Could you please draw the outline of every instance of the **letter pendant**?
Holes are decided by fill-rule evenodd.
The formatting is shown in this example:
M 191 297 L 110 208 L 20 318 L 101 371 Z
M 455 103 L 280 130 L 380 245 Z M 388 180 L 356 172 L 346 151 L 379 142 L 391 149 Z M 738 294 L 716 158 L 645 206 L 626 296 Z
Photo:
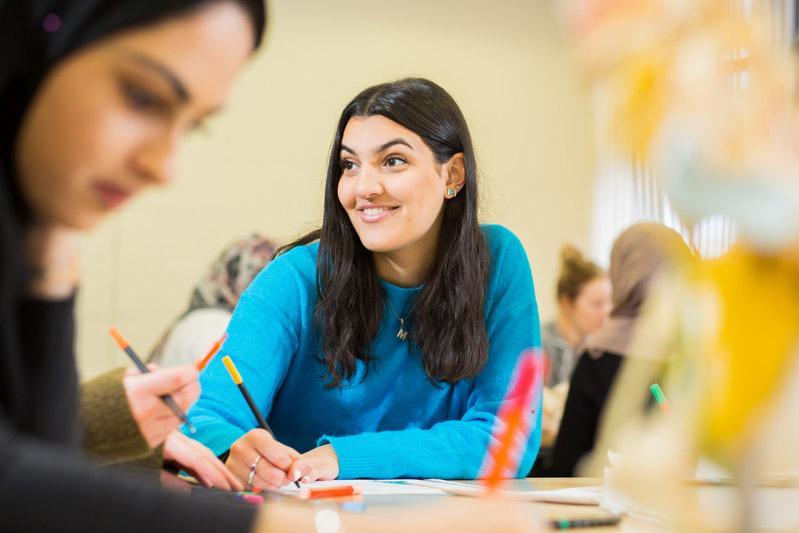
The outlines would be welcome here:
M 407 339 L 408 333 L 404 328 L 404 319 L 400 318 L 400 327 L 396 335 L 397 338 L 403 341 Z

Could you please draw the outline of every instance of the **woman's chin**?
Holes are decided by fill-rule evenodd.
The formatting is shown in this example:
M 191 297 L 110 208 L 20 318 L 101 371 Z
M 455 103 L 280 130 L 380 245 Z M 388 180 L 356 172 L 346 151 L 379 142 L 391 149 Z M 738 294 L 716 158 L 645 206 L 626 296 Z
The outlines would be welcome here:
M 381 236 L 359 235 L 360 240 L 365 249 L 373 253 L 389 253 L 397 250 L 398 248 L 395 240 L 385 238 L 385 236 Z
M 385 243 L 371 241 L 367 241 L 361 240 L 363 245 L 369 252 L 376 253 L 389 253 L 395 250 L 395 247 Z
M 109 210 L 91 209 L 83 209 L 64 213 L 59 213 L 55 216 L 50 218 L 56 225 L 78 231 L 86 231 L 94 228 L 101 224 L 104 220 L 108 218 Z

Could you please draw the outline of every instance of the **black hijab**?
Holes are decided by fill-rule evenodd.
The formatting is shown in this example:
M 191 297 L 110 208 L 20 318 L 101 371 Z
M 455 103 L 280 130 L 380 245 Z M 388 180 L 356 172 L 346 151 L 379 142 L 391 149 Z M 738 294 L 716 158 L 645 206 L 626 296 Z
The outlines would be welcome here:
M 23 231 L 29 219 L 28 209 L 20 194 L 15 168 L 14 156 L 17 134 L 22 120 L 44 77 L 53 66 L 83 47 L 111 34 L 155 22 L 219 0 L 0 0 L 0 416 L 10 419 L 17 427 L 52 440 L 74 440 L 72 419 L 76 419 L 77 386 L 74 362 L 71 357 L 54 360 L 45 353 L 26 353 L 21 338 L 26 334 L 36 336 L 35 325 L 25 319 L 24 291 L 26 270 L 22 253 Z M 231 0 L 243 7 L 250 16 L 256 37 L 255 48 L 260 45 L 266 24 L 265 0 Z M 61 411 L 66 421 L 60 425 L 51 420 L 47 423 L 37 422 L 36 415 L 46 407 L 34 405 L 44 386 L 48 386 L 51 398 L 62 404 L 48 406 L 56 412 Z M 50 434 L 43 434 L 45 426 Z

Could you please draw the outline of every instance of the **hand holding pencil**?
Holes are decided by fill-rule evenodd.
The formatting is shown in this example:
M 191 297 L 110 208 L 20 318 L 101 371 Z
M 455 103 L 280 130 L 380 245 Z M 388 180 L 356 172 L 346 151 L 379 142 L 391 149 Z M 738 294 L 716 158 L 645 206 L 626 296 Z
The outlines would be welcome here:
M 161 370 L 154 366 L 147 367 L 137 355 L 128 342 L 116 328 L 111 328 L 110 333 L 119 346 L 135 364 L 140 374 L 129 372 L 123 380 L 125 390 L 130 410 L 148 444 L 153 447 L 162 443 L 170 432 L 178 427 L 181 423 L 185 423 L 191 430 L 195 431 L 185 415 L 185 410 L 197 400 L 200 390 L 198 381 L 199 371 L 197 367 L 190 365 Z
M 145 439 L 151 447 L 159 446 L 172 431 L 182 424 L 181 420 L 176 416 L 169 406 L 160 399 L 162 395 L 169 394 L 178 408 L 184 412 L 199 398 L 200 390 L 197 370 L 191 364 L 179 367 L 160 369 L 156 367 L 150 373 L 142 374 L 135 370 L 129 371 L 123 379 L 123 385 L 131 413 Z
M 292 481 L 299 489 L 299 480 L 305 475 L 292 465 L 301 456 L 296 450 L 277 441 L 274 437 L 272 431 L 249 392 L 241 375 L 230 357 L 226 356 L 221 359 L 232 380 L 238 388 L 249 409 L 253 413 L 258 427 L 250 431 L 232 444 L 226 465 L 236 475 L 250 488 L 279 488 Z
M 232 473 L 246 485 L 250 485 L 256 489 L 276 489 L 294 481 L 293 476 L 289 476 L 289 468 L 300 455 L 296 450 L 279 442 L 267 431 L 260 428 L 251 430 L 232 444 L 229 455 L 225 464 Z M 251 469 L 254 473 L 250 476 Z

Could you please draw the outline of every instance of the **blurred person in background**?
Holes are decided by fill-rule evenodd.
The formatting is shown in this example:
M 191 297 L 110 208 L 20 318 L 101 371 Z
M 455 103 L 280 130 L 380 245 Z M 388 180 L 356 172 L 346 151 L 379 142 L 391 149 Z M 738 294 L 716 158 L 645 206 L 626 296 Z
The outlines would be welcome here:
M 547 476 L 551 467 L 552 447 L 556 438 L 568 389 L 568 385 L 576 360 L 576 353 L 588 335 L 601 328 L 607 319 L 611 306 L 611 285 L 606 272 L 596 264 L 583 256 L 573 245 L 565 244 L 561 250 L 561 263 L 556 292 L 558 307 L 557 319 L 542 325 L 542 347 L 547 365 L 543 403 L 542 448 L 531 475 L 538 476 Z
M 253 279 L 269 262 L 276 248 L 272 241 L 262 235 L 255 233 L 245 238 L 237 240 L 227 246 L 212 264 L 202 279 L 193 289 L 188 307 L 178 319 L 167 329 L 150 355 L 150 362 L 158 364 L 163 367 L 169 367 L 190 364 L 209 349 L 224 333 L 241 295 Z
M 682 238 L 676 231 L 656 223 L 640 223 L 627 228 L 615 241 L 611 253 L 609 276 L 612 287 L 612 309 L 610 317 L 600 329 L 590 335 L 580 350 L 578 361 L 572 374 L 564 411 L 553 452 L 552 475 L 559 477 L 573 476 L 578 461 L 593 449 L 601 416 L 618 372 L 628 354 L 627 349 L 646 298 L 650 282 L 668 261 L 670 255 L 679 250 L 686 255 L 690 253 Z M 644 387 L 637 398 L 629 398 L 631 402 L 647 398 L 648 392 Z

